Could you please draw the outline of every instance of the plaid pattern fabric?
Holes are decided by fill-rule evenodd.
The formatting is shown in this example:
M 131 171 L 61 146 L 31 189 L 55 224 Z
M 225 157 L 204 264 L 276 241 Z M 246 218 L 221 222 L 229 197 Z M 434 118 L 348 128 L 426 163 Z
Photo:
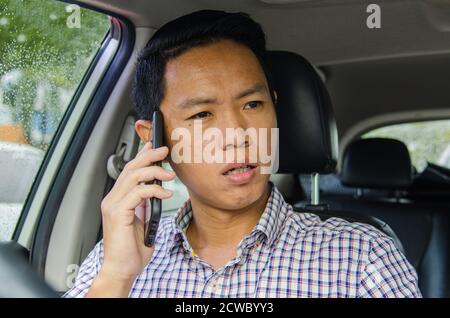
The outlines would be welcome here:
M 162 218 L 157 235 L 154 254 L 142 273 L 136 279 L 128 297 L 421 297 L 417 282 L 417 275 L 414 269 L 393 243 L 392 239 L 368 224 L 351 223 L 338 218 L 332 218 L 322 221 L 315 214 L 294 212 L 291 206 L 285 202 L 274 185 L 266 207 L 258 223 L 250 234 L 241 241 L 237 250 L 237 257 L 216 271 L 208 264 L 193 253 L 190 245 L 183 231 L 192 218 L 192 208 L 188 200 L 175 216 Z M 84 297 L 100 269 L 103 258 L 103 242 L 99 242 L 83 263 L 80 269 L 74 285 L 63 297 Z

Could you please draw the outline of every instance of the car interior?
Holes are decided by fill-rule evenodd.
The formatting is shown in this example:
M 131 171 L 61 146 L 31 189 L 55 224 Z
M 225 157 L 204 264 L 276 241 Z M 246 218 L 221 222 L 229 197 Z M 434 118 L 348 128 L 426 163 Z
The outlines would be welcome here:
M 121 167 L 137 153 L 141 142 L 134 131 L 135 114 L 131 94 L 136 58 L 156 30 L 165 23 L 179 16 L 199 9 L 211 9 L 246 12 L 261 25 L 266 33 L 269 63 L 278 97 L 277 112 L 280 145 L 279 170 L 271 178 L 297 213 L 316 213 L 323 219 L 338 217 L 354 222 L 368 223 L 391 237 L 417 271 L 420 289 L 424 297 L 450 298 L 450 170 L 430 163 L 423 172 L 417 172 L 405 143 L 392 138 L 360 138 L 364 133 L 389 124 L 450 118 L 450 91 L 447 86 L 450 69 L 450 3 L 437 0 L 377 0 L 381 10 L 381 29 L 371 29 L 366 26 L 368 1 L 340 0 L 128 0 L 81 0 L 72 2 L 91 10 L 97 10 L 112 17 L 109 40 L 104 44 L 73 101 L 73 107 L 56 134 L 40 169 L 13 236 L 14 249 L 51 288 L 59 294 L 65 293 L 72 270 L 71 264 L 80 264 L 102 237 L 100 203 L 112 187 Z M 11 282 L 3 293 L 38 296 L 52 295 L 31 273 L 22 281 Z M 185 197 L 181 196 L 165 206 L 167 214 L 174 213 Z M 11 277 L 21 271 L 12 265 L 11 272 L 1 271 L 0 277 Z

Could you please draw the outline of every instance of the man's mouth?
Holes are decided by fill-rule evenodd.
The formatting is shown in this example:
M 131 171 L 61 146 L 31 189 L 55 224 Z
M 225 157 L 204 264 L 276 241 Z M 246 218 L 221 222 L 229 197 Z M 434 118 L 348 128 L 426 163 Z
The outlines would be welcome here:
M 248 164 L 239 164 L 237 165 L 233 165 L 230 167 L 228 166 L 226 170 L 223 174 L 224 175 L 234 175 L 248 171 L 256 168 L 257 167 L 256 165 Z
M 240 164 L 233 164 L 227 165 L 223 173 L 221 174 L 223 175 L 231 182 L 235 184 L 243 184 L 249 182 L 254 174 L 256 170 L 257 166 L 256 164 L 248 164 L 242 163 Z

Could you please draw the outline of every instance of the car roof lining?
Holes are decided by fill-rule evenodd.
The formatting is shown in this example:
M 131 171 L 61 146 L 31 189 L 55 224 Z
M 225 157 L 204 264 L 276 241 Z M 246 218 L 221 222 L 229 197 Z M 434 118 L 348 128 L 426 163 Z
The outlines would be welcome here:
M 168 21 L 186 13 L 201 9 L 218 9 L 247 12 L 262 25 L 267 35 L 268 50 L 286 50 L 303 55 L 328 76 L 327 85 L 333 101 L 340 138 L 344 137 L 355 125 L 370 118 L 391 112 L 415 111 L 433 109 L 447 109 L 450 96 L 445 88 L 446 78 L 450 65 L 450 3 L 438 0 L 386 0 L 377 2 L 381 8 L 381 29 L 368 29 L 366 25 L 367 5 L 372 1 L 338 0 L 316 0 L 284 5 L 269 5 L 256 0 L 159 0 L 147 1 L 131 0 L 127 1 L 115 0 L 81 0 L 85 4 L 125 16 L 137 26 L 157 28 Z M 364 90 L 358 90 L 356 86 L 364 86 Z
M 127 17 L 138 27 L 158 28 L 165 23 L 179 16 L 200 9 L 215 9 L 247 12 L 262 25 L 267 35 L 268 49 L 286 50 L 302 54 L 316 65 L 325 65 L 369 59 L 385 58 L 394 56 L 432 54 L 440 52 L 450 52 L 450 3 L 438 0 L 383 0 L 377 1 L 381 9 L 381 29 L 369 29 L 366 25 L 366 20 L 369 14 L 366 10 L 371 1 L 337 0 L 315 0 L 283 5 L 266 4 L 256 0 L 154 0 L 150 1 L 130 0 L 81 0 L 80 2 Z

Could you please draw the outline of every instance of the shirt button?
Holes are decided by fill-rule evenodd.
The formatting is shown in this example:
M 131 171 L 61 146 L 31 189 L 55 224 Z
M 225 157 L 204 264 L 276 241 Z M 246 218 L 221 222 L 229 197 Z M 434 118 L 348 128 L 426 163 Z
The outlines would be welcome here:
M 210 287 L 213 291 L 217 291 L 216 290 L 218 287 L 217 278 L 216 278 L 210 282 Z

